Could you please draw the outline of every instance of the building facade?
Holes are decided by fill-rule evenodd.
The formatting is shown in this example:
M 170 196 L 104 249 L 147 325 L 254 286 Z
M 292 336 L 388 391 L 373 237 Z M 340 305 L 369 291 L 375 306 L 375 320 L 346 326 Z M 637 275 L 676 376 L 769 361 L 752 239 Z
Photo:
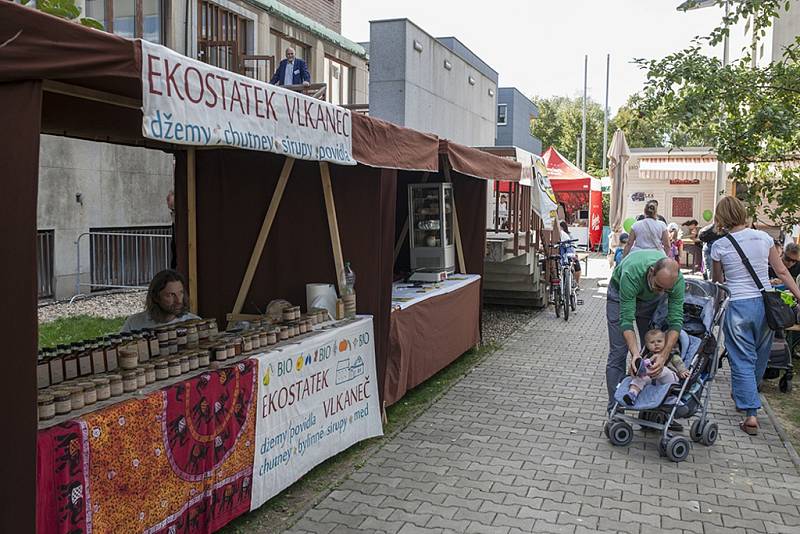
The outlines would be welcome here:
M 496 110 L 498 73 L 479 58 L 455 37 L 434 38 L 408 19 L 371 21 L 369 51 L 370 57 L 369 112 L 371 116 L 472 146 L 491 146 L 495 142 Z
M 164 45 L 180 53 L 246 76 L 268 82 L 289 45 L 308 65 L 313 83 L 326 83 L 326 99 L 337 104 L 362 104 L 367 102 L 368 81 L 367 56 L 364 48 L 340 35 L 341 19 L 341 0 L 124 0 L 77 0 L 84 15 L 102 21 L 107 31 L 132 39 L 141 38 Z M 40 232 L 40 296 L 61 299 L 73 296 L 78 268 L 78 238 L 90 230 L 152 232 L 170 228 L 171 220 L 165 199 L 173 184 L 173 159 L 170 154 L 141 148 L 111 145 L 43 135 L 41 141 L 38 225 Z M 80 250 L 80 279 L 87 283 L 95 263 L 109 259 L 95 255 L 84 236 Z
M 498 88 L 497 119 L 496 137 L 495 146 L 514 146 L 541 156 L 542 150 L 541 140 L 531 134 L 531 121 L 539 117 L 539 110 L 535 103 L 526 97 L 517 89 L 513 87 Z

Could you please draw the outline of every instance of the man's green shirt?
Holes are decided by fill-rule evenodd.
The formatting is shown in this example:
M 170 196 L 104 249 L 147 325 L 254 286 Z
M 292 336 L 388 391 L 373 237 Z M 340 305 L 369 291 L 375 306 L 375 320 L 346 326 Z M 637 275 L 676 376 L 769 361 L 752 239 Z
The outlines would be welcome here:
M 640 250 L 631 253 L 614 269 L 610 283 L 618 290 L 620 301 L 620 331 L 634 330 L 636 310 L 636 301 L 651 301 L 660 295 L 650 290 L 647 281 L 647 270 L 664 256 L 663 252 L 656 250 Z M 668 297 L 668 309 L 667 320 L 670 330 L 680 332 L 683 325 L 683 308 L 685 288 L 685 280 L 680 272 L 677 281 L 672 289 L 665 291 Z

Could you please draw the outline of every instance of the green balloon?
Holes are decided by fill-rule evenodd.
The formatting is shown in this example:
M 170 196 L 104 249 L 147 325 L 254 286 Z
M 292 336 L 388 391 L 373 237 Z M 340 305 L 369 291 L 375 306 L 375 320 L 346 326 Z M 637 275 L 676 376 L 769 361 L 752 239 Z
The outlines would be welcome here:
M 629 233 L 634 223 L 636 222 L 634 218 L 627 218 L 623 223 L 623 227 L 625 231 Z
M 703 213 L 703 217 L 704 221 L 709 222 L 711 221 L 713 216 L 713 212 L 710 210 L 706 209 Z

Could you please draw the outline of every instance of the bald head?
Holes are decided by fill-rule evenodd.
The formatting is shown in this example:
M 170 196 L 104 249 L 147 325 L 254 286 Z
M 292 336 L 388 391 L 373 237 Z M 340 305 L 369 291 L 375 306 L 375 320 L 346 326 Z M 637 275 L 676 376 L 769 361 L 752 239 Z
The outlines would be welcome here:
M 659 260 L 653 265 L 651 273 L 648 274 L 648 283 L 652 291 L 657 292 L 663 292 L 672 289 L 677 281 L 680 273 L 680 269 L 678 263 L 674 260 L 666 257 Z
M 295 52 L 294 48 L 291 47 L 287 47 L 285 51 L 285 56 L 288 61 L 293 61 L 295 57 Z

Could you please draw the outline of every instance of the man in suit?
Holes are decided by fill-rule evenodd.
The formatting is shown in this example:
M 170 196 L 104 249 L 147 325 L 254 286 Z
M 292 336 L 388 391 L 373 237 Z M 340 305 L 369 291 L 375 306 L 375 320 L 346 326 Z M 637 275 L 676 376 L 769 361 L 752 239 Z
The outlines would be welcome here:
M 282 60 L 279 65 L 270 81 L 271 84 L 282 85 L 297 85 L 301 84 L 307 87 L 310 83 L 310 76 L 305 62 L 301 59 L 295 57 L 295 50 L 290 47 L 285 50 L 286 59 Z

